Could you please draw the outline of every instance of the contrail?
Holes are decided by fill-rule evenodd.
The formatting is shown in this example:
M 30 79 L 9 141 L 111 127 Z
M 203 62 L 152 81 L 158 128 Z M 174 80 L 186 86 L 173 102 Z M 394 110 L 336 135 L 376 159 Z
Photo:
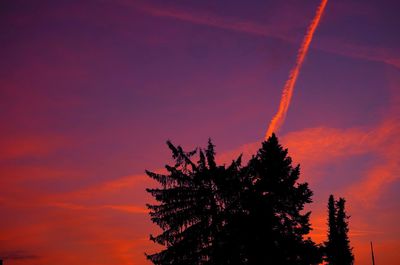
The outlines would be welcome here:
M 305 58 L 307 54 L 309 47 L 316 29 L 319 23 L 324 11 L 327 4 L 328 0 L 322 0 L 317 10 L 314 18 L 308 28 L 307 31 L 297 55 L 296 62 L 293 68 L 290 73 L 289 77 L 284 86 L 280 103 L 278 111 L 273 118 L 270 123 L 267 131 L 265 135 L 265 139 L 266 139 L 279 129 L 283 123 L 285 119 L 293 93 L 294 87 Z

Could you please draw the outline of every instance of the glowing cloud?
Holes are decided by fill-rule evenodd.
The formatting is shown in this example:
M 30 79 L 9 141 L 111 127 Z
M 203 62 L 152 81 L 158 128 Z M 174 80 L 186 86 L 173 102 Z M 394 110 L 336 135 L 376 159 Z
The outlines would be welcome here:
M 278 111 L 273 118 L 269 125 L 268 129 L 266 133 L 265 138 L 266 139 L 279 129 L 283 123 L 285 119 L 289 106 L 293 93 L 296 82 L 301 68 L 308 51 L 311 42 L 316 29 L 318 25 L 323 14 L 325 8 L 327 4 L 328 0 L 322 0 L 322 1 L 318 8 L 315 16 L 308 28 L 307 32 L 304 38 L 298 53 L 295 65 L 291 71 L 289 77 L 284 86 L 280 103 Z

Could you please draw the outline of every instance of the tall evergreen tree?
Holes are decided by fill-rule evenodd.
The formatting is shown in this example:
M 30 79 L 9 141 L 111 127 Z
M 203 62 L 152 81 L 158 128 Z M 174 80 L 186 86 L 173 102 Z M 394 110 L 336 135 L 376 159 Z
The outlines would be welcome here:
M 337 235 L 338 255 L 337 259 L 339 264 L 344 265 L 352 265 L 354 262 L 354 257 L 352 253 L 352 249 L 350 246 L 350 241 L 348 235 L 349 228 L 348 227 L 348 221 L 349 217 L 345 211 L 345 202 L 346 202 L 344 198 L 339 198 L 336 205 L 337 207 L 337 217 L 336 221 L 337 229 Z
M 245 208 L 248 212 L 248 238 L 245 243 L 248 259 L 248 264 L 272 264 L 277 265 L 292 264 L 319 264 L 320 256 L 317 248 L 310 238 L 304 238 L 311 230 L 309 220 L 310 212 L 303 212 L 305 204 L 311 203 L 312 192 L 308 187 L 308 183 L 298 183 L 300 172 L 300 166 L 293 167 L 287 149 L 283 149 L 274 133 L 268 140 L 263 143 L 256 156 L 249 161 L 246 174 L 250 179 L 244 202 Z
M 329 196 L 328 205 L 328 239 L 326 243 L 325 244 L 325 249 L 326 261 L 331 265 L 338 264 L 336 260 L 337 256 L 337 224 L 336 226 L 337 212 L 334 198 L 333 194 Z
M 350 241 L 348 237 L 348 220 L 349 216 L 346 215 L 345 208 L 345 199 L 340 197 L 338 201 L 335 201 L 334 196 L 330 195 L 328 202 L 328 239 L 325 243 L 325 259 L 329 265 L 352 265 L 354 262 L 354 257 L 352 253 L 352 249 L 350 246 Z

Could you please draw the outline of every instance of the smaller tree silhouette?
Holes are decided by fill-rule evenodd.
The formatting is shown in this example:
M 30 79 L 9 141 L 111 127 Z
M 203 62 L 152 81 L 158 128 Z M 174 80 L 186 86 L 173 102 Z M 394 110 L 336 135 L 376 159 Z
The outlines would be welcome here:
M 345 210 L 345 202 L 346 202 L 344 198 L 340 198 L 337 202 L 336 207 L 337 205 L 337 215 L 336 222 L 337 230 L 338 252 L 338 264 L 349 265 L 354 263 L 354 257 L 352 253 L 352 249 L 350 246 L 350 241 L 348 237 L 348 233 L 349 229 L 348 226 L 348 222 L 349 216 L 346 215 Z
M 345 211 L 345 199 L 340 197 L 338 201 L 335 201 L 334 196 L 330 195 L 328 202 L 328 239 L 325 243 L 325 258 L 329 265 L 350 265 L 354 264 L 354 257 L 350 245 L 350 241 L 348 235 L 349 230 L 348 225 L 348 221 L 349 217 Z
M 336 259 L 337 255 L 336 250 L 337 252 L 337 246 L 334 244 L 337 244 L 337 235 L 336 214 L 336 209 L 334 197 L 335 196 L 331 195 L 329 196 L 328 205 L 328 239 L 326 243 L 325 244 L 325 249 L 326 261 L 331 265 L 337 264 Z

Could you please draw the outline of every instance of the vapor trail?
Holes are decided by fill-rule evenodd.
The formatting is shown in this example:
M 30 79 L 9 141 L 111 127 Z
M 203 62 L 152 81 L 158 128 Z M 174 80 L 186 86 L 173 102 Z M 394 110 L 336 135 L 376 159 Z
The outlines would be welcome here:
M 319 23 L 324 11 L 327 4 L 328 0 L 322 0 L 317 10 L 314 18 L 308 28 L 307 31 L 297 55 L 296 61 L 294 66 L 290 73 L 289 77 L 284 86 L 280 103 L 278 111 L 273 118 L 270 123 L 267 131 L 265 135 L 265 139 L 266 139 L 279 129 L 283 123 L 285 119 L 293 93 L 294 88 L 301 68 L 308 51 L 311 42 L 316 29 Z

